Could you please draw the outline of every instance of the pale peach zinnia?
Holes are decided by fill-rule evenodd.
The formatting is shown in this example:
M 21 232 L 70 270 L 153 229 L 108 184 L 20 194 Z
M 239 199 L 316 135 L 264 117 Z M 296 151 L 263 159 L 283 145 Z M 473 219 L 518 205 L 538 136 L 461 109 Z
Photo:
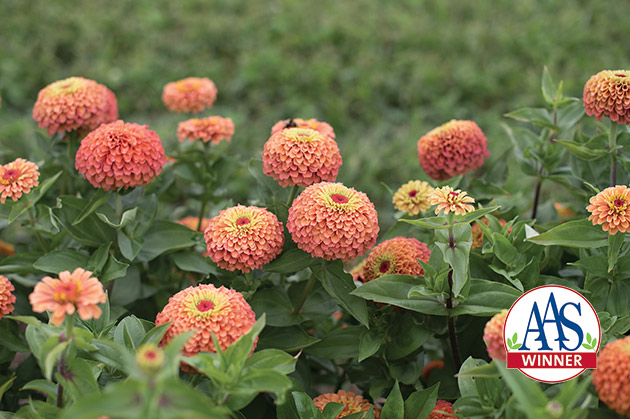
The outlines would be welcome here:
M 415 215 L 430 208 L 431 205 L 428 200 L 429 194 L 435 189 L 426 182 L 417 180 L 412 180 L 400 187 L 395 193 L 393 197 L 393 203 L 395 204 L 395 208 L 401 211 L 406 212 L 410 215 Z
M 470 204 L 475 202 L 474 198 L 467 195 L 467 192 L 463 192 L 460 190 L 454 190 L 449 186 L 444 186 L 444 187 L 436 189 L 430 194 L 428 198 L 431 205 L 436 205 L 435 214 L 439 214 L 443 210 L 445 215 L 452 211 L 457 215 L 463 215 L 474 210 L 474 207 Z
M 177 131 L 177 135 L 180 142 L 187 140 L 193 141 L 200 138 L 204 143 L 211 142 L 216 145 L 222 140 L 230 141 L 234 132 L 234 122 L 229 118 L 225 118 L 218 116 L 211 116 L 203 119 L 193 118 L 179 123 Z
M 28 194 L 31 190 L 39 184 L 38 179 L 39 177 L 38 166 L 32 162 L 19 158 L 14 161 L 0 167 L 0 203 L 4 204 L 7 198 L 11 198 L 13 201 L 17 201 L 23 194 Z
M 630 231 L 630 189 L 624 185 L 618 185 L 613 187 L 609 187 L 589 199 L 590 205 L 585 208 L 591 213 L 588 219 L 595 225 L 601 224 L 603 230 L 609 232 L 609 234 L 614 235 L 618 232 L 624 233 Z
M 332 402 L 341 404 L 345 407 L 340 414 L 335 418 L 338 419 L 361 412 L 366 412 L 373 406 L 370 402 L 362 397 L 351 392 L 347 392 L 343 390 L 340 390 L 336 393 L 329 393 L 323 394 L 313 399 L 315 406 L 321 411 L 323 411 L 326 405 Z M 374 407 L 374 418 L 379 419 L 381 411 L 378 407 Z
M 185 112 L 196 113 L 212 106 L 217 96 L 217 89 L 214 83 L 208 78 L 189 77 L 178 81 L 168 83 L 164 86 L 162 96 L 163 102 L 167 109 L 178 113 Z
M 9 280 L 4 276 L 0 274 L 0 319 L 6 315 L 10 314 L 14 309 L 13 303 L 16 301 L 16 297 L 12 293 L 15 289 Z
M 97 304 L 106 302 L 106 296 L 101 283 L 97 278 L 93 277 L 93 273 L 77 267 L 72 273 L 66 271 L 60 272 L 58 280 L 47 276 L 35 285 L 34 291 L 28 296 L 34 312 L 52 311 L 51 323 L 58 326 L 62 324 L 66 315 L 72 315 L 76 310 L 82 320 L 87 320 L 100 317 L 102 312 Z

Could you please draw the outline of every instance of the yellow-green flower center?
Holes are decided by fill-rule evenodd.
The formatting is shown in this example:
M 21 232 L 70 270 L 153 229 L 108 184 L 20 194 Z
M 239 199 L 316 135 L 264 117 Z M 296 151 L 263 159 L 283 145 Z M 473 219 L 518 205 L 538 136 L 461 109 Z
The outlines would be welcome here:
M 613 214 L 625 212 L 628 206 L 628 202 L 626 198 L 621 196 L 612 196 L 610 200 L 609 201 L 609 213 Z
M 291 128 L 283 130 L 283 134 L 285 138 L 291 141 L 299 143 L 308 143 L 316 141 L 321 141 L 322 137 L 320 133 L 312 129 L 304 128 Z
M 222 295 L 215 293 L 204 292 L 193 295 L 189 298 L 186 305 L 188 309 L 188 312 L 197 317 L 207 318 L 212 316 L 221 310 L 227 304 L 226 298 Z
M 75 92 L 80 89 L 83 85 L 83 81 L 81 79 L 74 77 L 59 81 L 51 85 L 51 91 L 54 95 L 65 94 L 71 94 Z

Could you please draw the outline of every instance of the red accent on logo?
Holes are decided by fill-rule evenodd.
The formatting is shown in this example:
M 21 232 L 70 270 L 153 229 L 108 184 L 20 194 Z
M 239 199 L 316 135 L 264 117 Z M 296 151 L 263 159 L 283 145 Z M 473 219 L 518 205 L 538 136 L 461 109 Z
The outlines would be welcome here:
M 508 352 L 507 357 L 507 368 L 581 368 L 579 369 L 587 368 L 592 369 L 596 368 L 597 356 L 596 352 Z

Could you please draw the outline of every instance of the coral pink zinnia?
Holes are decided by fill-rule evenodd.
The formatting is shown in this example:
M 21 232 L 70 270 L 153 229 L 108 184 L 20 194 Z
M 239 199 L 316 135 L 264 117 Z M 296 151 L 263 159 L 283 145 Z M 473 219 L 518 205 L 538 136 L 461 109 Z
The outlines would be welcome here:
M 159 346 L 164 346 L 177 336 L 188 331 L 196 331 L 181 350 L 185 356 L 191 356 L 203 351 L 208 352 L 217 352 L 212 340 L 211 332 L 215 334 L 222 351 L 249 331 L 255 322 L 255 314 L 250 306 L 239 292 L 224 287 L 216 288 L 211 284 L 202 284 L 195 287 L 189 287 L 177 293 L 170 298 L 168 303 L 156 317 L 156 326 L 171 322 Z
M 432 178 L 438 180 L 446 180 L 453 177 L 481 167 L 489 154 L 486 137 L 474 121 L 464 121 L 453 120 L 434 129 L 418 140 L 418 155 L 421 167 Z
M 605 116 L 620 124 L 630 124 L 630 71 L 626 70 L 604 70 L 592 76 L 585 85 L 583 93 L 583 102 L 587 115 L 594 116 L 596 120 L 601 121 L 602 117 Z
M 426 419 L 446 419 L 451 418 L 456 419 L 456 416 L 450 415 L 454 413 L 452 405 L 450 402 L 443 400 L 437 400 L 436 404 L 433 410 Z
M 313 399 L 315 406 L 321 411 L 323 411 L 326 405 L 331 402 L 341 404 L 345 407 L 335 419 L 342 418 L 360 412 L 367 412 L 373 405 L 362 397 L 351 392 L 347 392 L 343 390 L 340 390 L 336 393 L 329 393 L 323 394 Z M 374 406 L 374 418 L 379 419 L 380 417 L 381 410 Z
M 430 208 L 431 205 L 428 200 L 429 194 L 435 189 L 426 182 L 416 180 L 412 180 L 400 187 L 393 196 L 393 203 L 395 204 L 395 208 L 401 211 L 406 212 L 410 215 L 415 215 Z
M 274 124 L 271 130 L 272 135 L 285 129 L 292 128 L 305 128 L 312 129 L 317 131 L 321 134 L 329 137 L 335 139 L 335 134 L 333 128 L 328 123 L 324 122 L 318 120 L 313 118 L 305 120 L 301 118 L 293 118 L 291 119 L 282 120 Z
M 424 274 L 423 268 L 418 261 L 428 262 L 431 252 L 425 243 L 421 242 L 414 238 L 408 238 L 400 236 L 385 241 L 373 248 L 367 258 L 363 270 L 363 277 L 362 282 L 367 282 L 385 275 L 398 274 L 419 276 Z
M 0 319 L 9 314 L 14 310 L 14 306 L 12 304 L 16 302 L 16 297 L 12 293 L 15 289 L 9 280 L 4 276 L 0 274 Z
M 211 116 L 206 118 L 200 119 L 195 118 L 179 123 L 177 131 L 177 135 L 180 142 L 187 140 L 193 141 L 198 138 L 205 143 L 211 141 L 214 145 L 223 140 L 231 141 L 232 136 L 234 133 L 234 122 L 229 118 L 225 118 L 218 116 Z
M 609 187 L 589 199 L 590 205 L 585 208 L 591 213 L 588 220 L 592 221 L 593 225 L 602 225 L 602 229 L 611 235 L 615 235 L 618 231 L 624 233 L 630 231 L 630 189 L 624 185 L 618 185 L 613 187 Z
M 322 182 L 308 187 L 295 199 L 289 211 L 287 227 L 298 247 L 314 256 L 330 260 L 340 259 L 344 261 L 349 261 L 362 254 L 375 244 L 379 230 L 377 212 L 366 194 L 347 187 L 340 183 L 332 183 Z
M 607 406 L 619 414 L 626 417 L 630 417 L 630 382 L 627 377 L 630 377 L 630 336 L 609 343 L 599 352 L 597 363 L 597 368 L 593 370 L 592 374 L 593 378 L 593 383 L 600 400 L 604 402 Z
M 431 205 L 436 205 L 435 214 L 439 214 L 443 210 L 445 215 L 452 211 L 457 215 L 463 215 L 474 210 L 474 207 L 470 204 L 475 202 L 474 198 L 467 196 L 467 192 L 463 192 L 460 190 L 454 190 L 449 186 L 444 186 L 444 187 L 436 189 L 430 194 L 428 198 Z
M 506 317 L 508 313 L 508 310 L 502 310 L 488 321 L 484 329 L 483 339 L 486 344 L 488 353 L 491 358 L 506 362 L 507 356 L 506 348 L 505 347 L 503 334 Z
M 218 216 L 211 219 L 205 231 L 204 236 L 207 246 L 208 255 L 219 267 L 232 271 L 237 269 L 245 273 L 257 269 L 270 262 L 281 253 L 284 242 L 283 225 L 275 215 L 263 208 L 240 205 L 221 211 Z
M 178 81 L 168 83 L 164 86 L 162 96 L 163 103 L 168 110 L 180 113 L 183 112 L 196 113 L 212 106 L 217 96 L 217 90 L 215 84 L 208 78 L 189 77 Z
M 143 186 L 149 183 L 161 172 L 166 160 L 162 144 L 157 134 L 146 126 L 133 123 L 126 123 L 119 121 L 103 125 L 88 134 L 82 141 L 76 155 L 76 169 L 95 187 L 106 190 L 127 189 L 131 187 Z
M 334 181 L 338 175 L 338 170 L 342 163 L 340 152 L 335 140 L 312 129 L 300 128 L 289 128 L 273 134 L 265 144 L 262 155 L 264 173 L 278 181 L 282 187 L 298 185 L 307 186 L 324 181 Z
M 106 296 L 101 283 L 97 278 L 92 277 L 93 273 L 77 267 L 72 273 L 65 271 L 59 273 L 59 280 L 47 276 L 35 285 L 34 291 L 28 296 L 34 312 L 52 311 L 51 321 L 52 325 L 61 325 L 66 315 L 72 315 L 76 309 L 81 319 L 86 320 L 94 318 L 99 318 L 102 312 L 97 304 L 106 302 Z
M 7 198 L 11 198 L 13 201 L 17 201 L 23 194 L 28 194 L 31 190 L 39 184 L 38 178 L 39 178 L 38 166 L 32 162 L 19 158 L 14 161 L 0 167 L 0 203 L 4 204 Z
M 118 116 L 118 109 L 115 95 L 106 87 L 94 81 L 80 77 L 72 77 L 52 83 L 40 91 L 32 113 L 33 117 L 41 128 L 46 128 L 49 135 L 71 131 L 81 130 L 86 132 L 97 128 L 100 124 L 115 121 Z

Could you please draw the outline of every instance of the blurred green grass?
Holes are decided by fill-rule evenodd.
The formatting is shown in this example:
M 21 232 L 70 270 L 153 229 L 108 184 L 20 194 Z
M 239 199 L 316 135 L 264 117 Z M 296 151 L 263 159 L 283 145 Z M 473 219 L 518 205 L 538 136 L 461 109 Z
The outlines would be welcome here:
M 494 158 L 511 145 L 499 125 L 506 111 L 541 104 L 540 76 L 546 64 L 556 80 L 564 79 L 565 93 L 579 97 L 586 79 L 602 69 L 628 68 L 630 55 L 625 39 L 630 3 L 577 0 L 557 1 L 509 0 L 348 1 L 326 0 L 315 2 L 288 0 L 255 1 L 235 0 L 192 1 L 141 0 L 96 2 L 3 0 L 0 6 L 0 143 L 6 148 L 3 159 L 27 152 L 37 129 L 30 115 L 38 90 L 55 80 L 75 75 L 94 79 L 110 87 L 118 97 L 122 120 L 145 123 L 158 132 L 169 150 L 176 146 L 175 132 L 177 123 L 188 116 L 168 114 L 160 102 L 162 85 L 187 76 L 206 76 L 214 80 L 220 92 L 215 107 L 204 113 L 233 117 L 237 128 L 230 151 L 242 154 L 244 162 L 250 157 L 259 157 L 273 122 L 288 117 L 315 117 L 333 124 L 344 161 L 338 180 L 367 193 L 375 201 L 383 219 L 392 220 L 391 198 L 382 181 L 394 189 L 411 178 L 426 178 L 416 159 L 416 140 L 432 128 L 453 118 L 475 120 L 487 134 Z M 235 202 L 254 195 L 253 180 L 243 168 L 243 178 L 233 186 Z M 525 181 L 517 187 L 530 188 Z

